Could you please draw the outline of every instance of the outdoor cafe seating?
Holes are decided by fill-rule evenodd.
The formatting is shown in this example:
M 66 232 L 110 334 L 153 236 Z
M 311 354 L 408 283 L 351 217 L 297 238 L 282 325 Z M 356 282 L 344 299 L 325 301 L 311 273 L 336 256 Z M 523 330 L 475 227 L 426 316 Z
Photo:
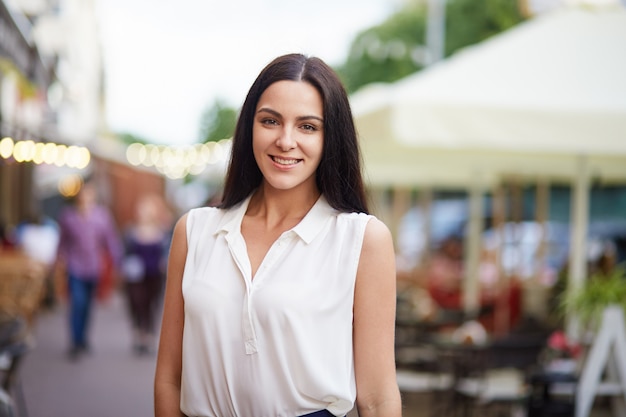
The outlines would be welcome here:
M 0 417 L 18 415 L 23 417 L 27 415 L 24 398 L 19 379 L 19 367 L 24 357 L 31 348 L 32 336 L 31 331 L 35 316 L 45 293 L 46 269 L 41 263 L 35 261 L 22 252 L 16 249 L 0 251 Z
M 396 353 L 399 385 L 402 391 L 427 393 L 430 400 L 430 413 L 434 416 L 477 415 L 484 416 L 505 408 L 508 416 L 516 408 L 525 410 L 531 394 L 530 377 L 540 364 L 540 355 L 551 330 L 531 317 L 522 317 L 505 335 L 486 330 L 476 317 L 467 317 L 463 311 L 444 311 L 440 309 L 420 317 L 413 316 L 405 298 L 399 297 L 396 325 Z

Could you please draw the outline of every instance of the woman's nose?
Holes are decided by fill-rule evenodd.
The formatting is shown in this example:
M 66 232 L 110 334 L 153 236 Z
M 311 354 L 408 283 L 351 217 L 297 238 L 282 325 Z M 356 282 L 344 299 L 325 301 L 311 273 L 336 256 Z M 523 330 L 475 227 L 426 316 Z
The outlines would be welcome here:
M 293 149 L 298 145 L 292 133 L 289 129 L 283 129 L 280 135 L 276 141 L 276 146 L 285 151 Z

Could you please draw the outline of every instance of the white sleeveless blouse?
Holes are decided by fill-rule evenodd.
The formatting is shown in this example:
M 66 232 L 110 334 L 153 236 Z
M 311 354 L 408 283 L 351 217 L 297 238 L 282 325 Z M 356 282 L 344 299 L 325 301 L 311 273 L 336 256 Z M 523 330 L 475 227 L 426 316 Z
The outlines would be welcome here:
M 352 333 L 354 287 L 365 227 L 371 216 L 357 213 L 340 213 L 329 206 L 324 197 L 320 198 L 297 226 L 281 235 L 268 251 L 253 280 L 245 242 L 239 230 L 250 199 L 233 209 L 201 208 L 190 210 L 187 220 L 188 251 L 183 278 L 184 316 L 181 410 L 188 416 L 225 417 L 293 417 L 324 409 L 342 417 L 352 409 L 356 395 L 353 360 Z

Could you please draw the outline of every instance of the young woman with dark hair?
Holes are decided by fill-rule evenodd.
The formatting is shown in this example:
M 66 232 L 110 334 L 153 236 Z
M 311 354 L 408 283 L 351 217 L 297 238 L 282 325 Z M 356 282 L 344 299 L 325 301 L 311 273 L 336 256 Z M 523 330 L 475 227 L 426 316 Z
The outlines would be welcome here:
M 316 173 L 317 187 L 333 208 L 342 211 L 368 212 L 361 172 L 361 162 L 356 133 L 348 98 L 343 86 L 331 68 L 318 58 L 313 57 L 309 58 L 299 54 L 290 54 L 278 59 L 261 73 L 252 86 L 244 103 L 235 130 L 230 165 L 226 179 L 222 207 L 230 208 L 242 201 L 255 189 L 260 185 L 263 177 L 257 165 L 252 152 L 252 128 L 258 100 L 268 86 L 278 81 L 297 81 L 309 83 L 317 89 L 322 98 L 324 125 L 324 147 L 321 160 Z
M 164 310 L 155 381 L 155 416 L 255 417 L 344 416 L 356 405 L 360 417 L 400 417 L 401 411 L 400 395 L 396 381 L 394 353 L 394 328 L 396 295 L 394 253 L 391 236 L 386 226 L 367 211 L 358 144 L 347 95 L 336 74 L 322 60 L 293 53 L 277 58 L 262 70 L 247 95 L 236 128 L 221 206 L 192 209 L 176 223 L 170 254 Z

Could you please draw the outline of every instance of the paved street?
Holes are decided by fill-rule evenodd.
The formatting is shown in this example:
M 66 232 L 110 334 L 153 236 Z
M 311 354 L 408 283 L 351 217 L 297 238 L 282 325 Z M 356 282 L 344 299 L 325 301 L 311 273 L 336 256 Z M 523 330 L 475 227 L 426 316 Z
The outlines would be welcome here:
M 67 360 L 68 339 L 66 318 L 67 312 L 65 304 L 61 302 L 52 310 L 43 310 L 37 318 L 35 326 L 35 345 L 22 364 L 20 372 L 29 417 L 153 417 L 153 399 L 152 386 L 156 355 L 136 357 L 132 352 L 129 323 L 123 298 L 116 292 L 110 299 L 95 305 L 92 330 L 92 353 L 75 362 Z M 420 396 L 405 394 L 405 417 L 420 417 L 425 415 L 425 407 L 428 403 Z M 350 416 L 357 416 L 354 411 Z
M 52 310 L 43 310 L 39 315 L 35 324 L 35 347 L 27 355 L 20 369 L 22 387 L 26 400 L 28 416 L 21 417 L 153 417 L 153 398 L 152 387 L 156 355 L 138 357 L 132 353 L 130 331 L 124 299 L 117 292 L 106 301 L 100 301 L 95 307 L 92 330 L 92 353 L 75 362 L 69 361 L 67 357 L 67 340 L 66 306 L 61 302 Z M 430 417 L 429 407 L 433 405 L 433 398 L 424 393 L 410 393 L 403 393 L 404 417 Z M 606 403 L 602 402 L 603 407 L 594 407 L 593 417 L 606 417 L 610 415 L 606 407 Z M 351 412 L 349 416 L 354 417 L 357 413 Z
M 91 342 L 93 352 L 73 363 L 66 357 L 68 345 L 66 314 L 66 306 L 60 302 L 53 310 L 40 312 L 35 327 L 35 345 L 22 364 L 20 372 L 29 417 L 149 417 L 153 415 L 153 402 L 152 385 L 156 355 L 137 357 L 131 350 L 130 326 L 124 301 L 119 294 L 115 294 L 107 300 L 98 302 L 94 311 Z

